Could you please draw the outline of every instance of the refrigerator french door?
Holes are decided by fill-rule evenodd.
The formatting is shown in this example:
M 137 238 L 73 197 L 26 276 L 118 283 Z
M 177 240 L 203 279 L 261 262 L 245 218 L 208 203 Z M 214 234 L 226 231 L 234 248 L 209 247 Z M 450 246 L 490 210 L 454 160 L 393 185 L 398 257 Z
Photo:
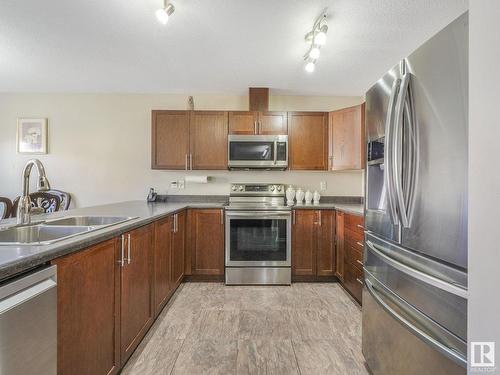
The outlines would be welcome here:
M 374 374 L 400 374 L 404 368 L 405 374 L 430 373 L 436 374 L 465 373 L 467 332 L 467 171 L 468 155 L 467 144 L 468 114 L 468 14 L 465 13 L 429 40 L 386 74 L 366 93 L 366 116 L 367 148 L 365 218 L 365 287 L 363 293 L 363 353 Z M 396 340 L 396 334 L 399 345 L 381 345 Z

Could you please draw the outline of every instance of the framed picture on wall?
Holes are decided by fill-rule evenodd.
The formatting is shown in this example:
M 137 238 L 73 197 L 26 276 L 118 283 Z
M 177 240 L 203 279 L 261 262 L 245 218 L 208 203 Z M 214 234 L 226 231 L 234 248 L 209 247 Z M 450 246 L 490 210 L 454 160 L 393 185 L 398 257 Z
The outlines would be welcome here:
M 18 153 L 33 154 L 47 154 L 47 118 L 18 118 L 17 125 L 17 149 Z

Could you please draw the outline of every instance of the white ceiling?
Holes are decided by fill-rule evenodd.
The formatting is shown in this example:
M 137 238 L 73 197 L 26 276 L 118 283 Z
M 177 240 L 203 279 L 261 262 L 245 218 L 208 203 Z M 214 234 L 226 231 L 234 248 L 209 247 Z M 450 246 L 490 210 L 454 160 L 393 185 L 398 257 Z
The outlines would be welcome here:
M 270 87 L 273 93 L 315 95 L 360 95 L 390 67 L 468 8 L 468 0 L 183 0 L 173 0 L 176 9 L 167 26 L 160 25 L 153 14 L 163 0 L 0 0 L 0 92 L 84 92 L 245 93 L 250 85 Z M 303 38 L 315 19 L 326 6 L 330 10 L 328 41 L 323 49 L 315 73 L 309 74 L 303 70 L 303 56 L 307 48 Z

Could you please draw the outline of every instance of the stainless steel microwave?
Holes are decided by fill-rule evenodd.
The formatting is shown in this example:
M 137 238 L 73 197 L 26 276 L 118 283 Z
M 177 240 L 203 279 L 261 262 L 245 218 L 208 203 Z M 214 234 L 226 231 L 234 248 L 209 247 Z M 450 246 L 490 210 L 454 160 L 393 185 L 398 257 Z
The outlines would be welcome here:
M 288 135 L 229 135 L 228 140 L 228 167 L 231 169 L 286 169 L 288 166 Z

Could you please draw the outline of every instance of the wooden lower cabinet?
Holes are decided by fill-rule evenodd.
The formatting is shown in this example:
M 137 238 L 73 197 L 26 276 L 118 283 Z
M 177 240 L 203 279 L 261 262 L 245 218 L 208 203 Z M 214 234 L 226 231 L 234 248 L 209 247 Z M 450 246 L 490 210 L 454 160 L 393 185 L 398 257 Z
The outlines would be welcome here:
M 153 225 L 148 225 L 124 234 L 122 237 L 122 245 L 124 248 L 125 260 L 121 270 L 121 355 L 122 363 L 127 361 L 153 322 L 154 318 L 153 287 Z
M 305 276 L 311 277 L 322 276 L 334 276 L 335 268 L 335 254 L 334 250 L 335 236 L 335 210 L 319 210 L 297 209 L 293 211 L 292 240 L 292 276 L 300 277 Z
M 187 236 L 188 246 L 188 250 L 186 256 L 186 265 L 189 263 L 190 267 L 186 267 L 186 275 L 193 275 L 218 276 L 224 276 L 224 213 L 222 209 L 190 209 L 188 212 L 188 232 Z
M 181 282 L 184 276 L 184 272 L 185 266 L 184 262 L 185 258 L 185 248 L 186 226 L 186 211 L 182 211 L 174 215 L 175 224 L 175 228 L 172 239 L 171 271 L 171 285 L 173 290 L 175 290 Z
M 155 225 L 154 263 L 154 300 L 155 312 L 157 316 L 166 303 L 173 289 L 171 278 L 171 259 L 173 230 L 173 216 L 169 216 L 156 222 Z
M 52 261 L 57 267 L 58 293 L 58 375 L 75 374 L 116 374 L 120 368 L 120 290 L 119 239 L 112 239 L 82 251 Z
M 336 263 L 335 274 L 342 282 L 344 279 L 344 212 L 338 211 L 336 215 L 336 244 L 335 248 L 336 254 Z

